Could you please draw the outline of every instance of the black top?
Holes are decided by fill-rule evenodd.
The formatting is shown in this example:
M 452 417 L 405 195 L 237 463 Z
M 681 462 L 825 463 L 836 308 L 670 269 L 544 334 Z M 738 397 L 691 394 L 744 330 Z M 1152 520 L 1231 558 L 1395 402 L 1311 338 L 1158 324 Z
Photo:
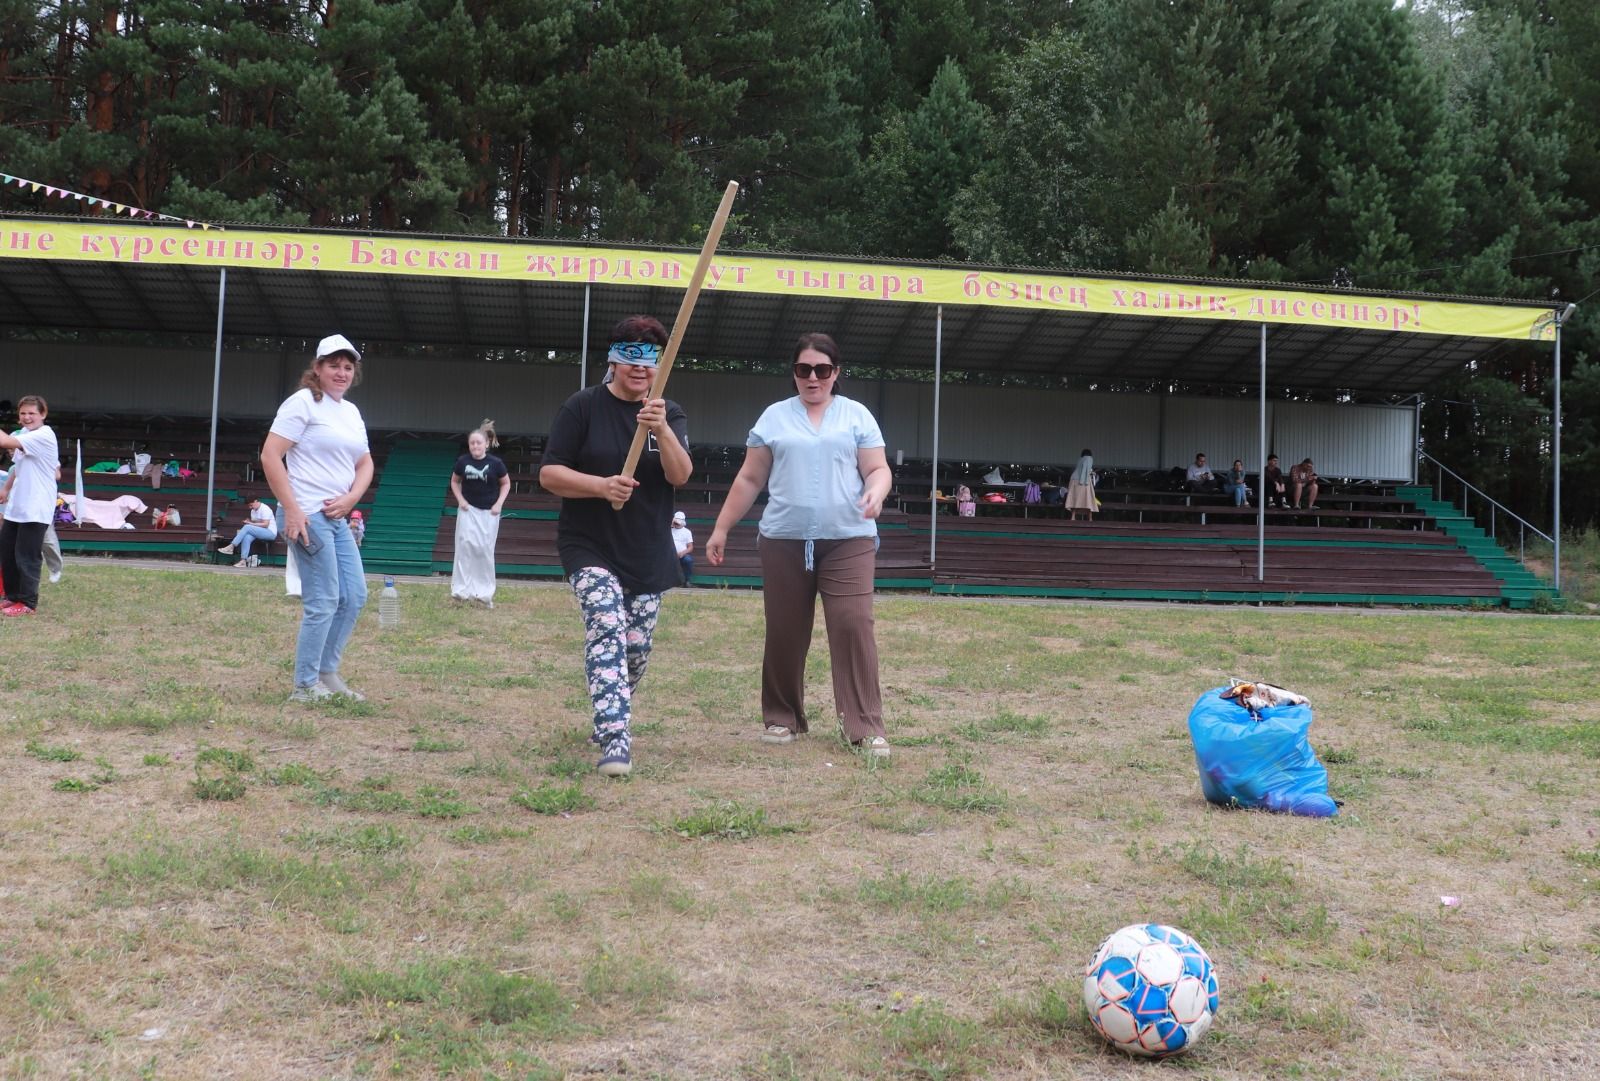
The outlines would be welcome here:
M 604 498 L 563 498 L 558 527 L 558 547 L 564 571 L 568 576 L 585 567 L 598 566 L 612 571 L 628 594 L 661 592 L 680 583 L 679 568 L 669 532 L 675 494 L 663 471 L 656 436 L 649 434 L 634 475 L 639 485 L 619 512 Z M 603 383 L 573 394 L 559 410 L 547 438 L 542 465 L 562 465 L 581 473 L 609 477 L 621 472 L 635 432 L 641 402 L 618 399 Z M 686 413 L 670 399 L 666 404 L 667 422 L 681 444 L 688 449 Z
M 487 454 L 483 460 L 474 459 L 470 454 L 461 454 L 453 467 L 453 473 L 462 478 L 461 487 L 463 498 L 473 507 L 484 510 L 492 509 L 499 497 L 500 479 L 509 473 L 504 461 L 492 454 Z

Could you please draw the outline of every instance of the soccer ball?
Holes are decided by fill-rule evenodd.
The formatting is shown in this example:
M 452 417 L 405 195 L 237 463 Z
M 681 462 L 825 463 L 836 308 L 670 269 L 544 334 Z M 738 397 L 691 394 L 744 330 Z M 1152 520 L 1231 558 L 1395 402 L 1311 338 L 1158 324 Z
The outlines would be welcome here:
M 1104 940 L 1085 969 L 1084 1000 L 1092 1025 L 1111 1045 L 1129 1054 L 1160 1058 L 1189 1050 L 1206 1033 L 1219 1006 L 1218 984 L 1212 962 L 1201 946 L 1182 930 L 1159 924 L 1135 924 L 1120 929 Z

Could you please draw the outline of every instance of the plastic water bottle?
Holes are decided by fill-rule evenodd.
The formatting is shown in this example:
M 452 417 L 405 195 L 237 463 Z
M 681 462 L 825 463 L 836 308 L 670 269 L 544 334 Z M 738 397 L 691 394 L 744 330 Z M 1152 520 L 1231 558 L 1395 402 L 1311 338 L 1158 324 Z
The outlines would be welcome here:
M 400 622 L 399 596 L 392 576 L 386 576 L 379 602 L 379 627 L 397 627 Z

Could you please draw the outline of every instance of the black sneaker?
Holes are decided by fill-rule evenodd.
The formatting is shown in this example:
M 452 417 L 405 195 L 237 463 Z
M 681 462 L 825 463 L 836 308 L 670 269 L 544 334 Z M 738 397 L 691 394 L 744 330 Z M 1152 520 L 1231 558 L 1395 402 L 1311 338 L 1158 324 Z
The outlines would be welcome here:
M 623 743 L 615 741 L 607 746 L 604 754 L 597 763 L 597 770 L 601 775 L 609 777 L 620 777 L 628 775 L 631 770 L 631 758 L 629 748 Z

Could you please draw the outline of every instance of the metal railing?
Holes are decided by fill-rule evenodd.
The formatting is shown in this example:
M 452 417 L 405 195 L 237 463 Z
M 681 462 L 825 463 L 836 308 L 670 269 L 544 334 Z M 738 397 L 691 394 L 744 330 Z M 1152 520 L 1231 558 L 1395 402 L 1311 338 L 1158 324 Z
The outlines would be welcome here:
M 1470 496 L 1476 495 L 1480 502 L 1488 506 L 1488 526 L 1491 538 L 1498 542 L 1498 528 L 1500 515 L 1514 520 L 1518 527 L 1518 560 L 1526 564 L 1526 535 L 1530 532 L 1554 546 L 1554 538 L 1506 507 L 1426 452 L 1418 448 L 1417 452 L 1418 458 L 1432 464 L 1438 472 L 1435 482 L 1430 486 L 1441 501 L 1446 499 L 1443 476 L 1447 474 L 1459 484 L 1461 491 L 1460 501 L 1462 512 L 1478 521 L 1480 512 L 1474 512 L 1470 507 Z

